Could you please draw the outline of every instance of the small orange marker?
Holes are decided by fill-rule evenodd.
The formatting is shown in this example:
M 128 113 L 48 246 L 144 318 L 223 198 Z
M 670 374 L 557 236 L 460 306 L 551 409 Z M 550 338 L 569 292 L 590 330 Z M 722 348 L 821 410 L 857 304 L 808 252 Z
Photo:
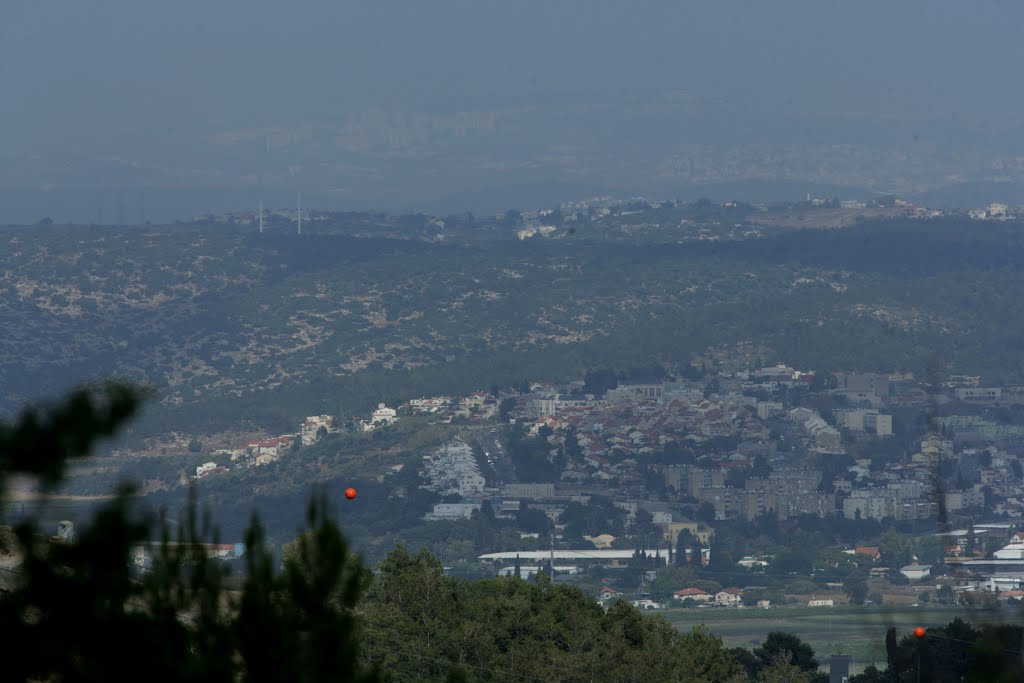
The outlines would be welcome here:
M 357 494 L 356 489 L 350 487 L 345 490 L 345 497 L 350 500 L 356 498 Z
M 920 626 L 919 626 L 914 629 L 914 635 L 919 639 L 925 637 L 925 628 Z

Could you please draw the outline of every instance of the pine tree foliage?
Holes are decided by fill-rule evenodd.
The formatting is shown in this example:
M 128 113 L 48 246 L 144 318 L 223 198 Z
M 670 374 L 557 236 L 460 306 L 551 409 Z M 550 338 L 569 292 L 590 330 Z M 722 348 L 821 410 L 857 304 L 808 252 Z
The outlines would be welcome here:
M 576 588 L 554 583 L 541 573 L 536 582 L 507 578 L 467 581 L 445 576 L 439 561 L 424 551 L 412 553 L 399 545 L 381 565 L 361 610 L 366 622 L 363 652 L 392 681 L 443 679 L 452 667 L 474 681 L 514 680 L 557 681 L 720 681 L 743 680 L 741 667 L 717 637 L 700 628 L 683 635 L 664 619 L 645 616 L 626 602 L 618 601 L 606 610 Z
M 307 533 L 282 571 L 277 571 L 258 520 L 254 519 L 246 540 L 247 568 L 240 590 L 227 590 L 221 562 L 209 558 L 203 544 L 218 540 L 208 516 L 199 514 L 194 496 L 174 536 L 168 524 L 140 515 L 133 509 L 131 488 L 122 488 L 88 525 L 80 525 L 74 544 L 48 543 L 31 520 L 13 529 L 13 545 L 4 550 L 21 560 L 16 568 L 6 570 L 6 590 L 0 594 L 0 630 L 5 636 L 4 676 L 6 680 L 114 681 L 123 680 L 231 682 L 244 681 L 276 682 L 371 681 L 377 676 L 360 664 L 354 608 L 368 576 L 353 559 L 337 526 L 328 517 L 322 499 L 310 504 Z M 34 475 L 48 489 L 62 482 L 69 462 L 86 457 L 99 439 L 112 435 L 137 410 L 143 395 L 127 386 L 113 384 L 74 392 L 65 402 L 44 411 L 26 411 L 14 425 L 0 427 L 0 483 L 12 475 Z M 136 577 L 129 562 L 134 547 L 154 539 L 157 544 L 152 569 Z

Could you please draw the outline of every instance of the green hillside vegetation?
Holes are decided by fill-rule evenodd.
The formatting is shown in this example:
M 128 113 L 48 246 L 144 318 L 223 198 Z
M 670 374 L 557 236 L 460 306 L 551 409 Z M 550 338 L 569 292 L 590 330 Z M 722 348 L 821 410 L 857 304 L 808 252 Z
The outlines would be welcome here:
M 708 243 L 609 242 L 584 230 L 555 239 L 503 240 L 486 231 L 441 244 L 401 238 L 355 237 L 351 234 L 259 235 L 224 227 L 9 229 L 0 234 L 0 318 L 5 328 L 0 366 L 6 408 L 88 378 L 113 374 L 153 384 L 161 399 L 126 436 L 130 439 L 171 430 L 199 433 L 244 427 L 285 430 L 307 413 L 360 414 L 379 400 L 395 401 L 419 394 L 460 392 L 532 378 L 571 379 L 592 368 L 685 363 L 709 348 L 751 341 L 765 350 L 765 362 L 781 360 L 804 367 L 861 370 L 940 368 L 983 376 L 985 383 L 1012 383 L 1024 380 L 1022 310 L 1024 247 L 1018 222 L 979 226 L 955 219 L 927 221 L 889 220 L 833 231 L 806 230 Z

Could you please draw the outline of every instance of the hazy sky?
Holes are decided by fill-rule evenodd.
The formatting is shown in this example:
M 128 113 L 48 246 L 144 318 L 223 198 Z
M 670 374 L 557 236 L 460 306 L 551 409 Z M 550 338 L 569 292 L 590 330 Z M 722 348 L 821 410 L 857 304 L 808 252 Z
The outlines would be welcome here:
M 184 164 L 173 150 L 161 150 L 160 137 L 174 131 L 199 137 L 219 130 L 330 123 L 352 113 L 371 111 L 448 113 L 538 106 L 540 113 L 520 135 L 544 134 L 544 108 L 620 102 L 625 112 L 664 91 L 683 93 L 698 109 L 710 102 L 735 114 L 721 125 L 705 122 L 708 140 L 727 139 L 734 125 L 756 136 L 763 120 L 838 117 L 919 122 L 923 135 L 934 125 L 998 136 L 1018 133 L 1024 90 L 1019 70 L 1024 61 L 1024 3 L 962 0 L 709 2 L 603 2 L 592 0 L 489 2 L 430 0 L 387 2 L 192 0 L 161 1 L 2 0 L 0 8 L 0 158 L 9 176 L 12 155 L 40 155 L 58 167 L 64 155 L 138 155 L 153 163 Z M 595 152 L 623 132 L 597 120 L 589 143 Z M 574 124 L 584 130 L 591 122 L 584 115 Z

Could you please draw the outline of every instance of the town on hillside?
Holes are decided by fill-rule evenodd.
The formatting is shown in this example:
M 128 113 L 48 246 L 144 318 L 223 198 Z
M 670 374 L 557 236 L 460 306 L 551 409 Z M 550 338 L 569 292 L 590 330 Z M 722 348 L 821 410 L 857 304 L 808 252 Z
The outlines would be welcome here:
M 644 607 L 667 604 L 642 587 L 657 582 L 658 567 L 691 566 L 701 575 L 724 569 L 714 559 L 720 529 L 784 523 L 838 525 L 865 530 L 861 537 L 897 536 L 899 552 L 882 544 L 821 547 L 805 563 L 819 573 L 834 570 L 838 578 L 798 601 L 812 607 L 866 599 L 845 589 L 841 575 L 853 566 L 873 585 L 881 581 L 909 601 L 936 590 L 957 600 L 1016 599 L 1024 596 L 1024 482 L 1021 459 L 1024 449 L 1024 388 L 983 386 L 978 377 L 956 376 L 927 384 L 907 373 L 822 373 L 778 364 L 750 370 L 631 379 L 600 371 L 566 385 L 536 382 L 460 396 L 418 397 L 389 408 L 382 402 L 368 415 L 343 419 L 325 415 L 306 417 L 295 433 L 256 439 L 240 447 L 213 452 L 232 467 L 251 468 L 288 458 L 334 434 L 355 434 L 387 428 L 408 417 L 456 429 L 442 446 L 422 455 L 417 470 L 421 487 L 442 499 L 423 514 L 424 523 L 468 522 L 484 515 L 517 528 L 521 543 L 480 554 L 476 559 L 487 573 L 528 577 L 542 570 L 565 577 L 610 570 L 600 583 L 605 598 L 624 590 Z M 763 542 L 730 550 L 729 566 L 744 573 L 744 581 L 703 579 L 659 594 L 692 605 L 771 605 L 763 589 L 744 603 L 740 584 L 793 562 Z M 646 568 L 641 586 L 617 586 L 614 569 L 635 566 L 640 560 Z M 616 511 L 604 523 L 578 519 L 607 503 Z M 197 479 L 223 472 L 228 466 L 210 462 L 196 468 Z

